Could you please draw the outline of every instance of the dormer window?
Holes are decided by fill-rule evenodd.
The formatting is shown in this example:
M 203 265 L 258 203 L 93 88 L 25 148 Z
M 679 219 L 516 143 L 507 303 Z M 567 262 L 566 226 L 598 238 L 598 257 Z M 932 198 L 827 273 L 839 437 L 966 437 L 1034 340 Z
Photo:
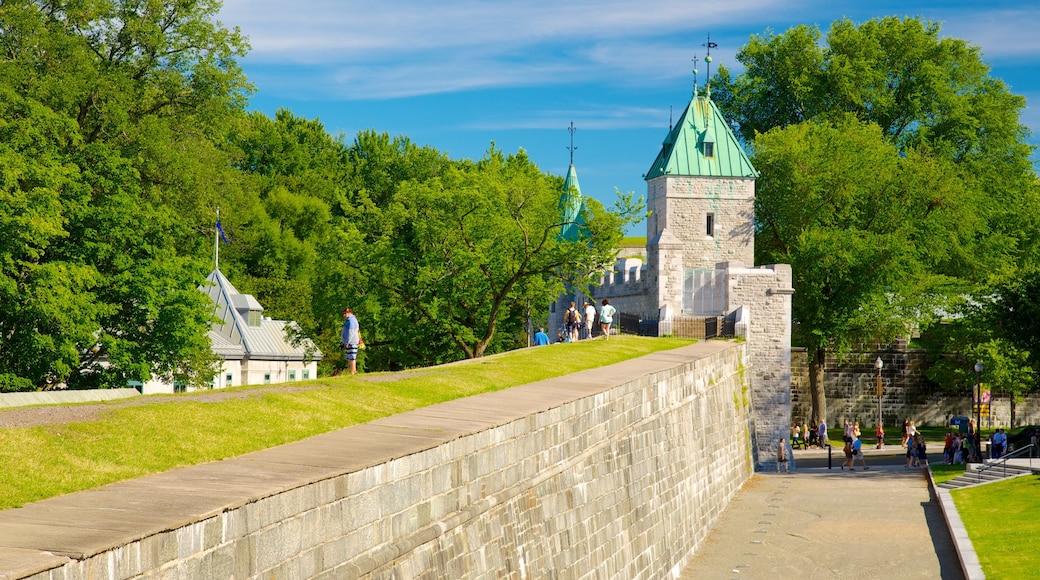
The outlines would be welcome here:
M 703 145 L 704 152 L 704 156 L 709 158 L 714 156 L 714 143 L 710 141 L 705 141 Z
M 262 318 L 262 311 L 256 310 L 250 310 L 248 313 L 248 326 L 257 328 L 261 326 Z

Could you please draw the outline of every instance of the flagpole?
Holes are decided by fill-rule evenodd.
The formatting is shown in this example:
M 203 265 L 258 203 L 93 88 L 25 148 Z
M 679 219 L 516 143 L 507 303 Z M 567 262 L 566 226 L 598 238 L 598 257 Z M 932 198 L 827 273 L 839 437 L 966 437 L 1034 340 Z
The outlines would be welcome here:
M 217 206 L 216 213 L 217 219 L 214 230 L 215 238 L 215 256 L 214 260 L 215 264 L 215 271 L 219 271 L 219 244 L 220 240 L 219 233 L 219 206 Z

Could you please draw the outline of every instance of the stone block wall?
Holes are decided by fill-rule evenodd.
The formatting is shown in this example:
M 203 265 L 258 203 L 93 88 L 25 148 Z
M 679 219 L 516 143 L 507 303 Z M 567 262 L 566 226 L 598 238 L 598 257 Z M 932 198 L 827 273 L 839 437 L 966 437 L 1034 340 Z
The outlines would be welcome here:
M 683 245 L 683 268 L 712 268 L 716 262 L 732 260 L 750 264 L 754 263 L 753 211 L 755 180 L 751 178 L 733 178 L 682 176 L 662 176 L 648 182 L 648 208 L 651 212 L 648 222 L 647 239 L 652 240 L 667 228 Z M 706 216 L 709 212 L 713 214 L 714 235 L 707 235 Z
M 828 402 L 828 424 L 832 427 L 841 425 L 845 419 L 869 426 L 871 437 L 878 413 L 878 403 L 875 386 L 877 372 L 873 362 L 879 356 L 883 359 L 881 412 L 887 435 L 898 435 L 903 418 L 909 418 L 921 425 L 946 425 L 952 416 L 970 416 L 972 409 L 971 392 L 956 396 L 937 392 L 937 386 L 925 377 L 929 359 L 923 350 L 890 350 L 855 354 L 842 358 L 829 356 L 825 364 L 825 391 Z M 792 372 L 791 391 L 793 420 L 808 422 L 811 416 L 807 354 L 804 348 L 792 349 Z M 1040 396 L 1030 396 L 1016 407 L 1016 425 L 1040 425 Z M 1010 401 L 998 393 L 991 405 L 991 417 L 983 417 L 983 427 L 1010 425 Z
M 749 382 L 755 407 L 754 418 L 755 450 L 758 466 L 763 467 L 776 464 L 772 461 L 779 438 L 788 436 L 791 417 L 791 330 L 792 270 L 789 265 L 774 265 L 749 268 L 738 262 L 717 264 L 727 275 L 727 312 L 738 308 L 742 318 L 738 323 L 738 334 L 745 337 L 749 346 Z
M 58 528 L 76 548 L 62 548 L 61 538 L 42 538 L 38 560 L 48 569 L 24 576 L 37 580 L 70 580 L 84 578 L 561 578 L 668 578 L 680 571 L 738 489 L 753 473 L 750 445 L 751 401 L 745 374 L 747 349 L 744 343 L 713 341 L 548 381 L 441 404 L 250 455 L 118 484 L 118 491 L 83 492 L 112 500 L 128 497 L 126 509 L 143 509 L 148 515 L 141 531 L 125 530 L 125 542 L 71 559 L 61 555 L 81 551 L 86 530 Z M 96 501 L 56 501 L 54 507 L 33 503 L 7 521 L 0 511 L 0 553 L 25 555 L 30 539 L 3 536 L 3 530 L 39 511 L 60 519 L 60 506 L 71 504 L 78 518 L 93 518 L 82 507 Z M 140 505 L 152 500 L 160 510 Z M 0 564 L 0 577 L 12 574 Z M 99 506 L 106 513 L 119 506 Z

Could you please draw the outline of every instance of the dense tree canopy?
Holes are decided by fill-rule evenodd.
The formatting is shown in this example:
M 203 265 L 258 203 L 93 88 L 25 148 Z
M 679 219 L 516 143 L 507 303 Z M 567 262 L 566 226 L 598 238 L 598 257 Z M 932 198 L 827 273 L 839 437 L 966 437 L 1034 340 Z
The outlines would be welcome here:
M 571 242 L 558 239 L 562 221 L 557 207 L 563 180 L 541 173 L 522 152 L 509 156 L 493 148 L 479 161 L 451 161 L 431 149 L 417 147 L 406 139 L 391 139 L 384 134 L 362 133 L 349 151 L 356 173 L 324 256 L 329 260 L 322 270 L 328 298 L 340 304 L 365 304 L 366 341 L 377 348 L 382 365 L 409 366 L 475 357 L 521 345 L 523 324 L 531 308 L 543 311 L 562 290 L 563 281 L 586 282 L 592 272 L 610 262 L 627 218 L 638 208 L 609 212 L 593 202 L 585 215 L 584 238 Z
M 493 149 L 482 161 L 453 161 L 434 149 L 373 132 L 360 133 L 352 145 L 328 133 L 321 123 L 278 110 L 274 118 L 244 111 L 251 88 L 236 61 L 249 47 L 240 33 L 217 22 L 218 0 L 100 0 L 89 2 L 6 0 L 0 4 L 0 228 L 5 234 L 0 240 L 0 390 L 69 387 L 119 386 L 157 376 L 204 386 L 213 375 L 215 362 L 206 333 L 213 316 L 212 303 L 197 289 L 213 265 L 213 227 L 217 209 L 231 244 L 222 247 L 220 266 L 241 291 L 256 295 L 269 316 L 297 321 L 293 338 L 314 337 L 326 355 L 323 372 L 341 363 L 338 335 L 341 308 L 352 304 L 365 324 L 369 368 L 398 368 L 495 352 L 520 343 L 528 310 L 544 310 L 563 280 L 581 282 L 591 270 L 607 262 L 606 252 L 619 237 L 634 204 L 624 201 L 615 211 L 591 206 L 583 241 L 567 244 L 556 240 L 561 179 L 541 173 L 522 153 L 508 156 Z
M 197 236 L 192 219 L 215 193 L 199 186 L 228 165 L 210 139 L 240 110 L 248 87 L 233 58 L 246 48 L 239 34 L 212 23 L 218 3 L 145 1 L 73 3 L 17 0 L 0 5 L 0 155 L 3 159 L 0 181 L 0 216 L 5 232 L 19 232 L 0 242 L 0 374 L 20 377 L 34 387 L 47 388 L 63 383 L 76 387 L 144 380 L 155 374 L 202 384 L 212 376 L 213 359 L 205 333 L 213 310 L 195 288 L 206 274 L 192 247 Z
M 756 259 L 759 263 L 786 262 L 794 265 L 796 340 L 809 348 L 814 416 L 827 416 L 822 386 L 822 364 L 828 350 L 846 351 L 854 344 L 884 343 L 933 317 L 939 307 L 987 283 L 992 272 L 1009 272 L 1036 261 L 1040 202 L 1025 129 L 1018 121 L 1025 99 L 1010 93 L 1005 83 L 991 77 L 978 49 L 959 39 L 940 38 L 938 24 L 891 17 L 855 24 L 845 19 L 833 23 L 823 44 L 818 27 L 798 26 L 783 34 L 755 36 L 736 56 L 746 70 L 734 78 L 723 68 L 713 84 L 713 96 L 754 152 L 753 161 L 761 173 L 756 202 Z

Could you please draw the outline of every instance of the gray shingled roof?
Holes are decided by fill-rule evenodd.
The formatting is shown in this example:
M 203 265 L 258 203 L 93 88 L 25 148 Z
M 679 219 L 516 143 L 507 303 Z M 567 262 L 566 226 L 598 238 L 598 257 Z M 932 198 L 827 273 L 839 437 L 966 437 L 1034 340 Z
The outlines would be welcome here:
M 321 360 L 322 354 L 308 338 L 300 345 L 291 344 L 286 335 L 286 326 L 296 323 L 261 317 L 260 327 L 249 326 L 249 311 L 263 311 L 259 302 L 251 295 L 241 294 L 219 270 L 214 270 L 207 278 L 207 283 L 199 288 L 214 301 L 216 316 L 222 320 L 223 324 L 215 324 L 209 333 L 214 352 L 227 359 L 290 360 L 303 360 L 307 358 L 307 349 L 312 352 L 311 359 Z

